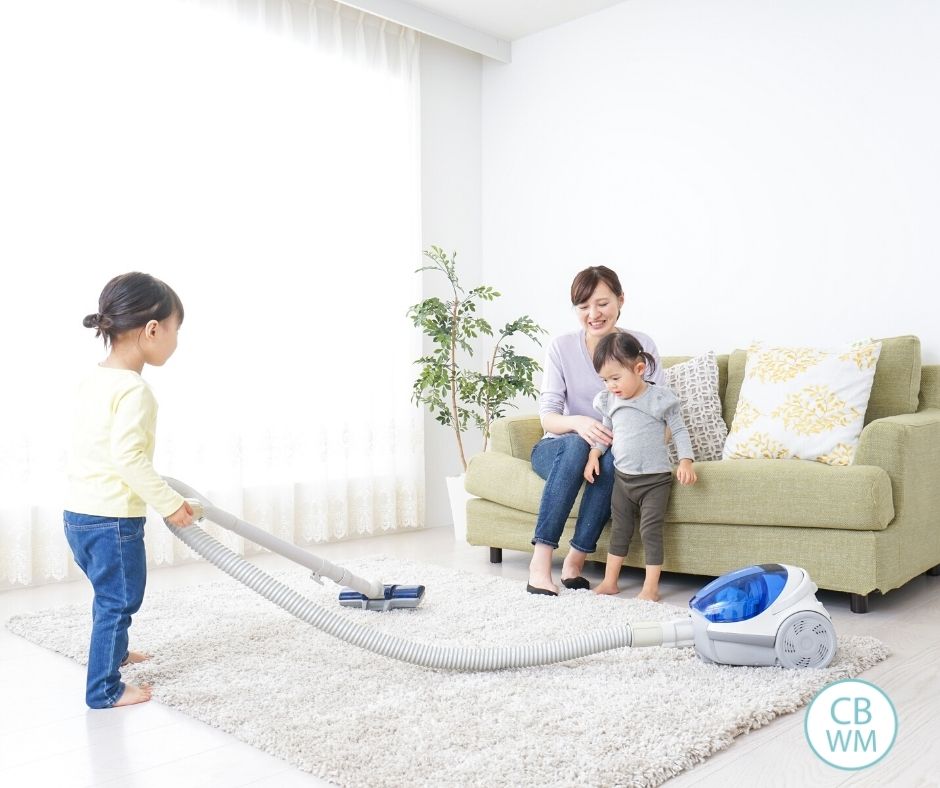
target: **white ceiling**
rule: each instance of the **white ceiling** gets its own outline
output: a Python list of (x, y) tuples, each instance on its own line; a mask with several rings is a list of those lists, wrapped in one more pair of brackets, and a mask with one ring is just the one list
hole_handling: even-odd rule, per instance
[(408, 0), (409, 4), (506, 41), (511, 41), (617, 4), (624, 0)]
[(511, 62), (511, 41), (618, 4), (625, 0), (337, 0), (343, 4), (349, 6), (502, 62)]

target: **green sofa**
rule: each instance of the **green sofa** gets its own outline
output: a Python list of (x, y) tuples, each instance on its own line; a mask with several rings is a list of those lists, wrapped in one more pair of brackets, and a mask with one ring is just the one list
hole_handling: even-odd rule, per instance
[[(849, 592), (852, 612), (868, 612), (868, 594), (893, 590), (921, 573), (940, 574), (940, 365), (922, 366), (919, 338), (909, 336), (884, 339), (854, 465), (841, 468), (808, 461), (778, 460), (728, 460), (696, 463), (698, 483), (690, 487), (674, 486), (664, 528), (665, 571), (714, 576), (754, 563), (779, 562), (804, 567), (820, 588)], [(530, 468), (531, 449), (543, 434), (537, 415), (522, 415), (499, 420), (492, 426), (490, 448), (470, 461), (464, 486), (473, 497), (467, 502), (467, 542), (490, 547), (490, 561), (502, 561), (502, 548), (529, 551), (544, 481)], [(746, 350), (718, 357), (723, 417), (730, 427), (743, 379)], [(639, 568), (645, 563), (639, 538), (633, 540), (625, 564)], [(564, 554), (573, 530), (580, 495), (567, 524), (559, 549)], [(592, 560), (605, 560), (610, 528), (605, 528)], [(666, 357), (662, 361), (666, 368), (689, 357)]]

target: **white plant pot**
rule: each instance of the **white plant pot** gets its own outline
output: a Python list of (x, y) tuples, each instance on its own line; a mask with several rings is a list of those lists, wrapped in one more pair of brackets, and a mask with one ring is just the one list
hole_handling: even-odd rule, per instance
[(451, 507), (455, 540), (459, 542), (466, 542), (467, 523), (466, 506), (469, 500), (476, 497), (466, 492), (464, 485), (465, 479), (465, 473), (458, 476), (449, 476), (445, 478)]

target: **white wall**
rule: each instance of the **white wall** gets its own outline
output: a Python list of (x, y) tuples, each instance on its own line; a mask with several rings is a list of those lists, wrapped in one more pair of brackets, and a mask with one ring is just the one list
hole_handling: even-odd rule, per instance
[[(422, 249), (437, 244), (450, 252), (457, 249), (460, 277), (472, 287), (479, 283), (481, 271), (481, 57), (424, 35), (421, 42)], [(442, 427), (428, 414), (425, 419), (426, 521), (427, 526), (447, 525), (452, 521), (443, 477), (461, 473), (453, 432)], [(425, 274), (425, 297), (447, 295), (444, 277)], [(471, 437), (466, 448), (471, 453), (479, 450), (479, 441)]]
[(865, 336), (920, 335), (926, 362), (940, 363), (940, 274), (940, 3), (887, 0), (633, 0), (514, 43), (512, 64), (483, 63), (482, 201), (483, 279), (507, 292), (500, 307), (505, 316), (527, 311), (556, 333), (576, 327), (567, 296), (572, 274), (588, 264), (608, 264), (620, 273), (629, 297), (621, 325), (650, 332), (664, 353), (724, 352), (756, 340), (826, 343)]

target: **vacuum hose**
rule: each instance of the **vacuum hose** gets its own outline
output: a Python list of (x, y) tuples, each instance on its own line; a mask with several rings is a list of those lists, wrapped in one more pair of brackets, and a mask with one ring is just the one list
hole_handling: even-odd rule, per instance
[[(607, 630), (589, 632), (552, 642), (503, 647), (473, 648), (442, 647), (410, 641), (387, 634), (339, 615), (302, 595), (227, 548), (196, 525), (181, 528), (165, 522), (171, 532), (194, 551), (241, 583), (298, 618), (339, 639), (380, 655), (429, 668), (469, 671), (487, 671), (552, 664), (624, 647), (658, 645), (693, 646), (691, 619), (618, 626)], [(381, 596), (382, 584), (365, 581), (245, 522), (209, 503), (207, 499), (176, 479), (165, 478), (169, 485), (186, 497), (198, 500), (207, 519), (283, 554), (290, 548), (288, 557), (309, 567), (314, 562), (314, 574), (332, 577), (328, 572), (339, 574), (342, 582), (351, 585), (351, 577), (361, 586), (355, 589), (372, 596)], [(260, 534), (265, 538), (263, 543), (255, 538)]]

